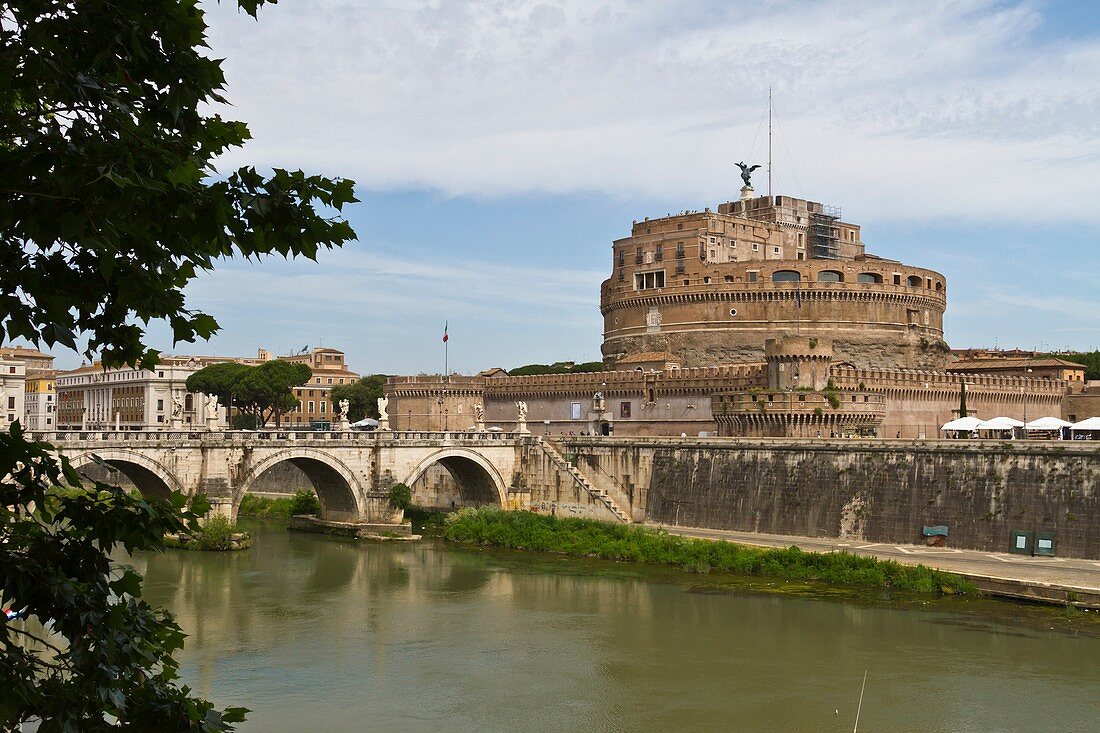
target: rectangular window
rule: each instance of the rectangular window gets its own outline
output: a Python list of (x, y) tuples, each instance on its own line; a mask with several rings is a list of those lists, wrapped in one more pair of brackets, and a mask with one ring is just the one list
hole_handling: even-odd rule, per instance
[(643, 253), (641, 247), (636, 247), (635, 264), (641, 264), (643, 260)]
[(625, 263), (625, 250), (620, 250), (618, 254), (618, 266), (623, 267)]
[(752, 251), (759, 251), (759, 244), (757, 243), (753, 243), (752, 246)]
[(327, 381), (328, 384), (333, 384), (333, 378), (328, 378)]
[(747, 275), (748, 279), (747, 281), (751, 283), (752, 282), (757, 282), (758, 271), (748, 271)]
[(326, 410), (327, 402), (325, 401), (320, 401), (319, 404), (320, 410), (320, 414), (326, 414)]
[(157, 402), (157, 410), (159, 411), (163, 411), (164, 409), (164, 400), (162, 399), (158, 399)]
[(48, 417), (46, 419), (46, 423), (47, 425), (51, 425), (52, 423), (52, 418)]
[(677, 257), (681, 258), (685, 256), (685, 242), (677, 242)]
[(570, 418), (573, 420), (577, 420), (581, 419), (581, 402), (572, 402), (571, 405)]
[(663, 260), (663, 244), (659, 244), (656, 247), (655, 258), (658, 262)]
[(635, 273), (635, 289), (640, 290), (662, 288), (665, 286), (665, 274), (663, 270)]
[(308, 411), (312, 414), (315, 410), (315, 404), (312, 400), (308, 402)]
[(16, 398), (13, 396), (8, 396), (8, 409), (15, 409), (16, 405)]
[(629, 419), (631, 416), (631, 403), (628, 401), (624, 401), (620, 403), (620, 409), (619, 414), (620, 418)]

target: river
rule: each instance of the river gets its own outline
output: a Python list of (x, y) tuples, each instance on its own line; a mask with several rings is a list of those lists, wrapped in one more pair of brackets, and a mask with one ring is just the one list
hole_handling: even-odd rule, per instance
[(500, 732), (754, 731), (785, 732), (851, 731), (865, 669), (869, 673), (858, 730), (902, 732), (1093, 731), (1100, 729), (1100, 640), (1093, 624), (1072, 624), (1056, 612), (989, 601), (823, 598), (797, 593), (767, 593), (767, 583), (602, 562), (449, 546), (438, 542), (372, 544), (292, 533), (271, 525), (254, 528), (254, 547), (237, 553), (168, 552), (139, 555), (130, 561), (146, 575), (146, 598), (171, 609), (190, 638), (180, 657), (182, 679), (220, 706), (242, 705), (253, 709), (240, 731), (301, 733), (305, 731)]

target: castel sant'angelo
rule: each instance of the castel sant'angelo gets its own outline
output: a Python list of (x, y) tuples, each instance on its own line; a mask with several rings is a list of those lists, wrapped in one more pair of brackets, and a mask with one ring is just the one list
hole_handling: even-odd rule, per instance
[(955, 359), (942, 333), (949, 285), (942, 273), (867, 253), (859, 226), (845, 221), (837, 209), (789, 196), (757, 196), (745, 176), (740, 198), (711, 208), (633, 222), (629, 236), (613, 242), (611, 275), (601, 286), (600, 307), (604, 322), (603, 358), (606, 372), (509, 377), (499, 368), (473, 377), (396, 377), (386, 387), (395, 429), (514, 429), (517, 423), (536, 434), (690, 435), (839, 437), (853, 435), (914, 438), (938, 436), (940, 425), (959, 415), (961, 391), (966, 389), (969, 413), (983, 418), (1058, 415), (1069, 386), (1062, 378), (962, 372), (950, 365)]

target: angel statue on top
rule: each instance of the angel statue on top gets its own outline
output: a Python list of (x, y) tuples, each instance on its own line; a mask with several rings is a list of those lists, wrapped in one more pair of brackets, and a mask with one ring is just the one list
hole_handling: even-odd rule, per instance
[(751, 188), (750, 176), (753, 171), (761, 167), (760, 165), (754, 165), (750, 167), (743, 162), (739, 162), (736, 164), (741, 170), (741, 176), (744, 182), (745, 187)]

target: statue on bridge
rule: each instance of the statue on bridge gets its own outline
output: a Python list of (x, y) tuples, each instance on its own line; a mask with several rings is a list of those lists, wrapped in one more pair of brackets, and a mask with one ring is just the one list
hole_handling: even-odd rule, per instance
[(171, 399), (171, 411), (169, 429), (174, 430), (178, 430), (182, 429), (183, 421), (183, 403), (178, 394), (174, 394)]
[(377, 406), (379, 417), (379, 423), (378, 430), (390, 431), (389, 421), (389, 417), (387, 409), (388, 405), (388, 397), (382, 396), (377, 399)]
[(218, 420), (219, 414), (219, 401), (217, 395), (210, 394), (205, 396), (204, 401), (206, 428), (211, 431), (219, 430)]
[(341, 431), (345, 431), (350, 429), (349, 419), (348, 415), (349, 411), (349, 400), (345, 399), (341, 399), (338, 403), (339, 410), (336, 416), (337, 420), (336, 428)]
[(517, 415), (516, 432), (521, 433), (528, 433), (529, 431), (526, 425), (526, 421), (528, 409), (526, 401), (516, 401)]
[(605, 399), (602, 391), (597, 391), (593, 396), (593, 410), (598, 413), (603, 413), (605, 410)]
[(485, 432), (484, 423), (484, 407), (482, 403), (479, 402), (474, 404), (475, 424), (475, 428), (477, 432)]

